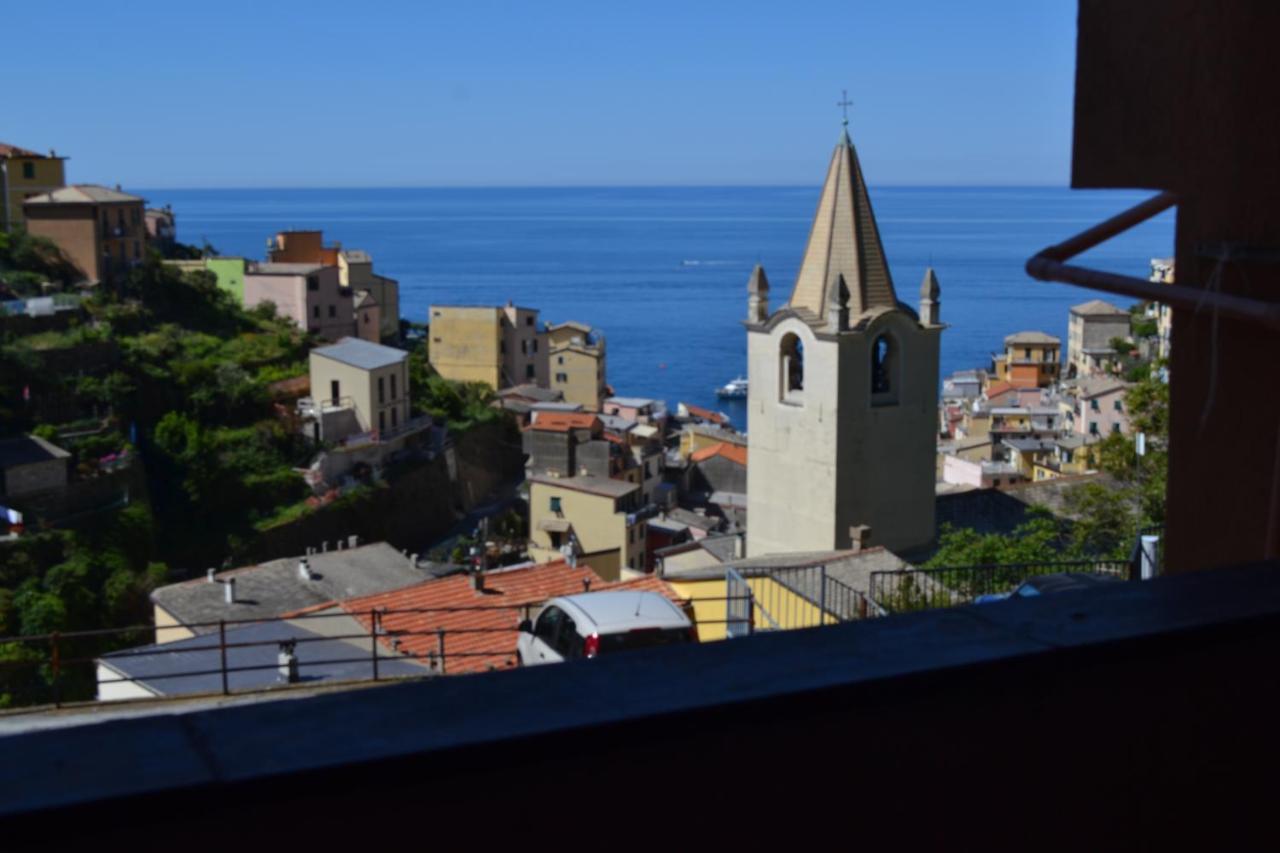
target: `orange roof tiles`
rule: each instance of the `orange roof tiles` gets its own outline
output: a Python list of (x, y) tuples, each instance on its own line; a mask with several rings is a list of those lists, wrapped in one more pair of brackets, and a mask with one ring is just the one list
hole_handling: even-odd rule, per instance
[(698, 463), (716, 456), (722, 456), (739, 465), (746, 466), (748, 456), (747, 447), (721, 442), (694, 452), (690, 457), (693, 462)]
[(567, 432), (574, 429), (596, 429), (602, 424), (596, 415), (589, 413), (557, 412), (539, 412), (531, 425), (531, 429), (547, 431)]
[(724, 415), (695, 405), (686, 403), (685, 407), (689, 414), (695, 417), (717, 424), (724, 424), (727, 420)]
[(570, 567), (562, 561), (485, 573), (483, 593), (473, 589), (470, 575), (456, 575), (429, 581), (414, 586), (343, 601), (340, 606), (368, 629), (371, 610), (387, 609), (378, 618), (384, 632), (383, 644), (389, 647), (392, 639), (399, 640), (398, 649), (425, 663), (428, 654), (438, 651), (438, 630), (445, 630), (446, 673), (453, 674), (516, 666), (517, 628), (526, 606), (531, 610), (551, 598), (584, 592), (584, 581), (589, 581), (592, 592), (605, 589), (632, 589), (662, 592), (677, 603), (682, 600), (659, 578), (647, 577), (632, 581), (605, 583), (588, 566)]
[(45, 158), (45, 155), (7, 143), (0, 142), (0, 157)]
[(989, 385), (986, 392), (988, 399), (996, 397), (1014, 389), (1013, 385), (1005, 381), (998, 381)]

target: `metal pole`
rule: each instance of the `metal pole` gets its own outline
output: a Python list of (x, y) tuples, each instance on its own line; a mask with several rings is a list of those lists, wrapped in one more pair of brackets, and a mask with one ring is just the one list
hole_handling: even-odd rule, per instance
[(378, 659), (378, 641), (377, 636), (378, 614), (376, 608), (371, 608), (370, 613), (370, 632), (372, 664), (372, 677), (375, 682), (379, 679)]
[(1065, 261), (1166, 210), (1177, 203), (1177, 196), (1166, 191), (1061, 243), (1044, 249), (1026, 262), (1026, 271), (1031, 277), (1041, 280), (1067, 283), (1111, 293), (1144, 299), (1196, 311), (1204, 307), (1214, 308), (1224, 316), (1280, 330), (1280, 305), (1259, 300), (1185, 285), (1156, 283), (1147, 280), (1069, 265)]
[(819, 598), (820, 602), (819, 607), (819, 625), (826, 625), (826, 615), (827, 611), (826, 606), (827, 577), (825, 565), (820, 567), (821, 574), (820, 593)]
[(52, 646), (51, 655), (52, 681), (52, 690), (54, 703), (55, 707), (60, 707), (60, 655), (59, 632), (55, 631), (51, 637)]
[(1141, 539), (1140, 556), (1140, 579), (1149, 580), (1155, 577), (1157, 573), (1157, 550), (1159, 537), (1155, 535), (1142, 535)]
[(444, 675), (446, 671), (445, 652), (445, 629), (437, 629), (437, 648), (440, 664), (440, 674)]
[(227, 665), (227, 654), (225, 632), (225, 620), (219, 620), (219, 642), (222, 691), (224, 695), (229, 695), (229, 689)]

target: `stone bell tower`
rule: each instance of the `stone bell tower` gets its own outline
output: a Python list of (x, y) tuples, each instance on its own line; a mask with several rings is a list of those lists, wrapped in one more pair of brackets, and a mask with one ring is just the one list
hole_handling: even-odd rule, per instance
[(856, 534), (863, 544), (905, 550), (928, 544), (934, 537), (935, 466), (940, 333), (937, 278), (930, 271), (921, 290), (921, 314), (898, 301), (855, 148), (846, 132), (842, 134), (831, 159), (799, 272), (788, 301), (770, 314), (768, 307), (768, 281), (760, 266), (751, 275), (748, 300), (749, 424), (747, 551), (749, 555), (849, 548)]

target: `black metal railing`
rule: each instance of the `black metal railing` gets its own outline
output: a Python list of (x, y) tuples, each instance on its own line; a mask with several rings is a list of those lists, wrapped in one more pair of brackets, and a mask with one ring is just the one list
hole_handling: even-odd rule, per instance
[(1008, 564), (997, 564), (872, 572), (870, 579), (870, 598), (887, 612), (904, 612), (953, 606), (972, 602), (983, 596), (1007, 594), (1030, 578), (1066, 572), (1098, 573), (1112, 575), (1128, 580), (1135, 578), (1134, 564), (1128, 561), (1110, 560), (1085, 560)]
[[(283, 617), (238, 619), (168, 625), (128, 627), (0, 638), (0, 710), (99, 702), (178, 698), (214, 694), (229, 695), (274, 689), (433, 676), (515, 667), (517, 654), (512, 636), (522, 619), (529, 618), (542, 603), (328, 611)], [(488, 611), (498, 617), (492, 627), (455, 627), (434, 622), (466, 613), (471, 616)], [(259, 640), (238, 635), (244, 628), (264, 625), (281, 626), (276, 636)], [(141, 674), (129, 661), (167, 659), (174, 665)], [(689, 612), (698, 601), (727, 602), (723, 596), (680, 599)], [(694, 628), (736, 621), (698, 618)], [(412, 618), (423, 627), (402, 627), (401, 617)], [(346, 620), (326, 631), (323, 620)], [(338, 649), (321, 643), (343, 643)]]
[(772, 584), (756, 584), (752, 587), (753, 603), (757, 613), (755, 627), (760, 630), (804, 628), (884, 615), (882, 608), (860, 591), (832, 577), (824, 565), (795, 567), (777, 567), (739, 570), (745, 581), (764, 578), (771, 580)]

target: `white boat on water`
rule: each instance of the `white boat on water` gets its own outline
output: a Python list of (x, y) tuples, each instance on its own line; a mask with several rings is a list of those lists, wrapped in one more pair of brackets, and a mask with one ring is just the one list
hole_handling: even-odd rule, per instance
[(726, 399), (745, 399), (748, 395), (748, 380), (743, 377), (738, 377), (725, 385), (717, 389), (716, 393), (719, 398)]

